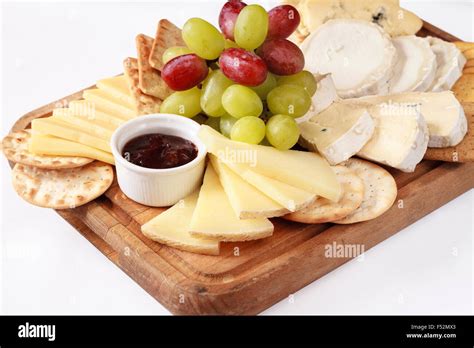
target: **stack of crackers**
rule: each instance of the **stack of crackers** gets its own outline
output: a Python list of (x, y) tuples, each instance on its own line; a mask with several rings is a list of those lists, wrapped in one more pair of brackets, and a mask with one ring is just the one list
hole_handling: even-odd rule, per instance
[(429, 148), (426, 153), (425, 159), (446, 161), (451, 162), (467, 162), (474, 161), (474, 43), (458, 41), (454, 43), (461, 51), (466, 58), (467, 62), (464, 68), (463, 73), (452, 89), (457, 99), (462, 103), (468, 122), (468, 131), (465, 137), (461, 143), (454, 147), (442, 148)]
[(172, 91), (161, 77), (161, 71), (164, 65), (162, 59), (163, 54), (166, 49), (175, 46), (186, 46), (181, 35), (181, 30), (168, 20), (164, 19), (159, 21), (157, 31), (154, 39), (146, 35), (142, 34), (137, 35), (136, 40), (137, 58), (126, 58), (124, 61), (124, 71), (139, 114), (147, 114), (158, 113), (163, 100), (170, 95)]
[(30, 203), (38, 206), (57, 209), (64, 209), (73, 208), (88, 203), (103, 194), (112, 184), (114, 176), (112, 166), (92, 159), (80, 157), (35, 155), (28, 151), (31, 135), (31, 130), (13, 131), (3, 139), (2, 144), (3, 151), (8, 160), (15, 163), (12, 173), (12, 180), (15, 191), (24, 199)]

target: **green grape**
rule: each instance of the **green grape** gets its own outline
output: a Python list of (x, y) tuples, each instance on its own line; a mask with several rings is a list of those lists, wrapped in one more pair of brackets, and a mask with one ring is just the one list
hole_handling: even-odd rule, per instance
[(160, 113), (164, 113), (175, 114), (191, 118), (197, 115), (202, 111), (200, 105), (200, 101), (201, 91), (196, 87), (188, 90), (183, 91), (175, 92), (166, 98), (162, 103), (160, 107)]
[(164, 64), (165, 64), (171, 60), (179, 56), (193, 53), (189, 48), (180, 46), (174, 46), (167, 49), (166, 49), (162, 56), (162, 60)]
[(184, 24), (182, 31), (182, 37), (187, 46), (198, 56), (207, 60), (213, 60), (218, 58), (220, 54), (224, 49), (224, 38), (220, 32), (215, 27), (205, 20), (198, 18), (191, 18)]
[(219, 119), (220, 121), (219, 127), (222, 134), (227, 137), (230, 138), (231, 131), (233, 126), (238, 119), (226, 114)]
[(206, 79), (203, 84), (202, 92), (200, 102), (201, 107), (206, 114), (211, 117), (219, 117), (225, 114), (225, 110), (222, 105), (222, 96), (226, 89), (234, 83), (224, 75), (221, 70), (215, 70), (210, 73)]
[(249, 51), (257, 48), (262, 45), (266, 38), (268, 30), (268, 26), (269, 20), (267, 11), (259, 5), (248, 5), (243, 8), (239, 14), (235, 23), (234, 32), (235, 41), (237, 45)]
[(270, 73), (267, 73), (267, 77), (265, 81), (261, 84), (255, 87), (251, 87), (251, 89), (255, 91), (262, 100), (266, 100), (268, 93), (272, 90), (277, 86), (277, 81), (276, 76)]
[(206, 120), (205, 124), (216, 130), (220, 132), (220, 122), (221, 122), (220, 118), (216, 117), (210, 117)]
[(293, 118), (289, 116), (285, 115), (275, 115), (270, 118), (266, 125), (266, 138), (271, 145), (280, 150), (287, 150), (293, 147), (297, 143), (300, 134), (298, 126)]
[(247, 143), (252, 144), (257, 144), (261, 142), (265, 136), (265, 130), (266, 132), (265, 123), (260, 118), (253, 116), (248, 116), (240, 118), (236, 121), (231, 130), (231, 134), (230, 138), (233, 140)]
[(311, 106), (311, 98), (310, 96), (303, 87), (295, 85), (281, 85), (272, 90), (267, 97), (267, 101), (269, 109), (274, 115), (279, 114), (288, 115), (297, 118), (306, 114)]
[(266, 137), (264, 137), (262, 141), (258, 144), (260, 145), (265, 146), (270, 146), (270, 147), (272, 146)]
[(303, 87), (308, 92), (310, 96), (313, 96), (316, 91), (317, 87), (317, 82), (313, 74), (308, 71), (304, 70), (294, 75), (282, 76), (278, 77), (277, 82), (278, 86), (282, 85), (287, 84), (297, 85)]
[(224, 49), (225, 47), (225, 49), (232, 48), (239, 48), (239, 47), (234, 41), (227, 39), (225, 39)]
[(256, 92), (249, 88), (241, 85), (232, 85), (226, 89), (222, 97), (222, 104), (224, 108), (230, 115), (234, 117), (239, 118), (246, 116), (259, 116), (263, 110), (263, 106), (262, 102)]

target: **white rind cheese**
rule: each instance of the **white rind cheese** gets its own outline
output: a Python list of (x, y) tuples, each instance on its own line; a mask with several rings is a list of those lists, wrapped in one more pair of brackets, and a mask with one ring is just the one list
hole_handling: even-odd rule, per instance
[(436, 73), (435, 78), (429, 90), (435, 92), (446, 91), (451, 89), (457, 80), (461, 77), (463, 68), (466, 63), (466, 59), (462, 53), (453, 43), (447, 42), (437, 38), (432, 37), (427, 37), (425, 40), (429, 43), (432, 50), (436, 56), (437, 64), (438, 67)]
[(393, 68), (396, 62), (397, 52), (388, 35), (379, 26), (365, 21), (352, 19), (335, 19), (327, 22), (305, 39), (301, 46), (303, 52), (306, 58), (306, 64), (305, 68), (314, 74), (327, 74), (331, 72), (338, 95), (342, 98), (347, 98), (378, 94), (387, 92), (387, 84), (393, 73)]
[(393, 39), (392, 42), (397, 50), (398, 58), (394, 70), (394, 74), (389, 83), (389, 90), (391, 94), (415, 91), (427, 91), (433, 83), (436, 74), (437, 68), (436, 56), (431, 49), (429, 43), (425, 39), (412, 35), (410, 36), (401, 36)]
[(429, 139), (428, 127), (424, 118), (416, 105), (405, 105), (401, 107), (385, 104), (379, 104), (368, 107), (369, 112), (372, 116), (375, 122), (375, 130), (373, 136), (365, 146), (358, 152), (358, 156), (383, 164), (393, 167), (405, 172), (413, 172), (416, 166), (422, 159), (426, 151)]
[(310, 150), (317, 151), (324, 156), (331, 165), (336, 165), (348, 159), (357, 153), (369, 140), (372, 136), (374, 131), (374, 122), (372, 118), (365, 107), (353, 105), (347, 103), (335, 102), (331, 106), (321, 113), (315, 115), (307, 121), (299, 124), (301, 135), (300, 144)]

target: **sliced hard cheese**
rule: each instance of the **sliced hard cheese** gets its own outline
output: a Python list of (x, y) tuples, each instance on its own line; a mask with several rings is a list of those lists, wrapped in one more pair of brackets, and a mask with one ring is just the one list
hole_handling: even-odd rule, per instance
[(71, 141), (48, 135), (44, 135), (39, 133), (34, 133), (31, 139), (31, 142), (29, 147), (29, 151), (35, 154), (41, 155), (64, 156), (76, 156), (90, 158), (114, 165), (114, 159), (111, 153), (99, 150), (95, 148)]
[(341, 192), (340, 186), (334, 173), (326, 161), (321, 157), (314, 153), (299, 151), (281, 151), (271, 147), (259, 145), (253, 145), (230, 140), (215, 130), (208, 126), (202, 125), (199, 132), (199, 137), (205, 144), (209, 152), (215, 155), (222, 161), (227, 164), (231, 162), (245, 163), (251, 166), (254, 171), (262, 175), (269, 177), (314, 194), (319, 195), (334, 201), (339, 199)]
[(219, 255), (219, 241), (193, 237), (189, 232), (190, 223), (195, 209), (198, 198), (198, 192), (195, 192), (160, 214), (142, 226), (141, 230), (144, 235), (151, 239), (178, 249), (202, 254), (215, 255)]
[(321, 26), (302, 43), (301, 48), (305, 56), (305, 68), (314, 74), (324, 74), (331, 73), (339, 96), (345, 98), (386, 93), (388, 86), (387, 81), (391, 78), (396, 59), (397, 52), (388, 35), (379, 27), (375, 24), (353, 19), (335, 19), (327, 22)]
[(110, 114), (121, 119), (128, 120), (137, 116), (137, 112), (134, 106), (124, 102), (118, 99), (113, 97), (107, 93), (99, 89), (88, 89), (83, 92), (83, 98), (88, 101), (94, 103), (94, 107), (99, 110)]
[(126, 78), (123, 74), (119, 76), (113, 77), (100, 80), (96, 84), (99, 89), (102, 90), (113, 97), (124, 102), (126, 104), (132, 106), (134, 105), (134, 100), (130, 92)]
[(71, 125), (72, 128), (83, 130), (90, 134), (106, 140), (110, 141), (111, 137), (112, 137), (113, 131), (97, 124), (93, 121), (86, 118), (79, 117), (71, 115), (70, 116), (60, 115), (53, 115), (50, 119), (57, 120), (64, 123)]
[(434, 81), (430, 87), (429, 91), (437, 92), (451, 89), (457, 80), (461, 77), (463, 68), (466, 63), (466, 59), (462, 52), (457, 48), (455, 44), (432, 37), (427, 37), (426, 39), (429, 43), (432, 50), (436, 56), (437, 64), (437, 69)]
[(190, 226), (190, 231), (191, 235), (203, 238), (208, 238), (223, 241), (243, 241), (264, 238), (272, 235), (273, 231), (273, 224), (266, 218), (259, 218), (242, 220), (237, 217), (219, 181), (219, 179), (212, 166), (208, 164), (196, 207), (194, 211)]
[(467, 120), (462, 106), (451, 91), (434, 93), (432, 92), (420, 93), (416, 92), (393, 95), (389, 96), (371, 97), (367, 97), (359, 99), (372, 104), (380, 104), (385, 103), (388, 107), (392, 106), (419, 105), (421, 113), (425, 119), (429, 130), (429, 140), (428, 147), (446, 147), (458, 145), (467, 133)]
[(282, 216), (290, 211), (284, 207), (264, 194), (255, 187), (248, 183), (230, 169), (223, 163), (217, 159), (217, 157), (210, 155), (212, 165), (219, 177), (221, 185), (222, 185), (226, 193), (230, 203), (236, 214), (240, 219), (245, 219), (263, 217), (269, 217)]
[(368, 109), (375, 122), (375, 130), (373, 136), (365, 146), (356, 154), (361, 157), (393, 167), (405, 172), (413, 172), (416, 166), (422, 159), (426, 151), (429, 139), (428, 127), (424, 118), (419, 111), (418, 105), (393, 105), (382, 104), (369, 107)]
[(51, 135), (85, 145), (111, 153), (109, 141), (100, 138), (77, 129), (73, 128), (69, 125), (49, 117), (50, 118), (44, 118), (36, 119), (32, 121), (32, 129), (41, 133)]
[(370, 139), (374, 131), (374, 122), (372, 118), (365, 107), (353, 105), (346, 103), (336, 102), (324, 111), (315, 115), (307, 121), (299, 124), (301, 135), (300, 140), (300, 144), (312, 151), (317, 151), (325, 157), (331, 165), (335, 165), (348, 159), (358, 152)]
[[(112, 115), (106, 113), (95, 108), (95, 103), (84, 100), (79, 100), (75, 101), (70, 101), (68, 109), (54, 109), (57, 110), (70, 110), (68, 111), (60, 111), (70, 115), (72, 114), (78, 116), (85, 117), (92, 120), (105, 127), (112, 129), (116, 129), (126, 121), (122, 118), (116, 117)], [(57, 113), (53, 112), (53, 116)]]
[(298, 188), (260, 174), (251, 169), (252, 168), (247, 165), (231, 162), (227, 163), (228, 167), (243, 179), (276, 202), (287, 209), (290, 213), (306, 207), (314, 201), (317, 197), (315, 194), (307, 192)]
[(429, 43), (423, 38), (418, 37), (414, 35), (408, 36), (401, 36), (393, 39), (392, 42), (396, 48), (398, 57), (393, 76), (390, 80), (389, 93), (398, 93), (416, 91), (427, 91), (433, 82), (435, 77), (437, 64), (435, 55), (431, 49)]

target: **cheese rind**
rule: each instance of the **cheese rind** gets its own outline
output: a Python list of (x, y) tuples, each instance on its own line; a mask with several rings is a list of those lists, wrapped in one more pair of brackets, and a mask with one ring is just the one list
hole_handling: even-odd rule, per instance
[(206, 146), (209, 152), (215, 155), (226, 164), (229, 162), (236, 162), (250, 165), (254, 171), (265, 176), (272, 178), (311, 193), (322, 196), (334, 201), (338, 201), (341, 193), (340, 185), (334, 173), (325, 159), (314, 153), (293, 150), (281, 151), (271, 147), (259, 145), (253, 145), (230, 140), (215, 130), (208, 126), (202, 125), (199, 131), (199, 136)]
[(198, 200), (198, 191), (182, 200), (144, 224), (141, 228), (142, 233), (147, 237), (151, 239), (178, 249), (202, 254), (215, 255), (219, 255), (219, 241), (193, 237), (189, 232), (190, 223)]
[(213, 167), (218, 175), (221, 183), (226, 193), (228, 199), (237, 216), (241, 219), (282, 216), (289, 212), (285, 207), (270, 198), (253, 186), (247, 182), (235, 173), (223, 163), (217, 159), (214, 155), (210, 155), (210, 159)]
[(128, 120), (133, 118), (137, 116), (137, 112), (134, 105), (131, 105), (119, 99), (115, 98), (102, 90), (98, 89), (88, 89), (83, 92), (83, 98), (88, 101), (94, 103), (95, 108), (101, 111), (103, 111), (121, 119)]
[(301, 48), (305, 56), (305, 68), (314, 74), (326, 74), (331, 73), (339, 96), (343, 98), (357, 97), (385, 93), (388, 89), (388, 81), (392, 76), (397, 54), (396, 50), (389, 37), (379, 26), (365, 21), (350, 19), (336, 19), (326, 22), (302, 42)]
[(114, 165), (115, 164), (114, 159), (112, 154), (89, 146), (53, 136), (41, 134), (35, 132), (32, 136), (29, 148), (30, 152), (40, 155), (65, 156), (74, 156), (90, 158)]
[(273, 224), (266, 218), (246, 219), (242, 220), (237, 217), (228, 199), (226, 194), (219, 181), (219, 179), (212, 166), (208, 165), (205, 173), (203, 182), (189, 228), (192, 236), (223, 241), (243, 241), (264, 238), (272, 235), (273, 231)]
[(331, 165), (336, 165), (348, 159), (357, 153), (369, 140), (372, 136), (374, 131), (374, 122), (372, 118), (365, 107), (340, 102), (336, 102), (324, 111), (315, 115), (307, 121), (299, 124), (301, 135), (300, 140), (300, 144), (312, 151), (317, 151), (324, 156)]

